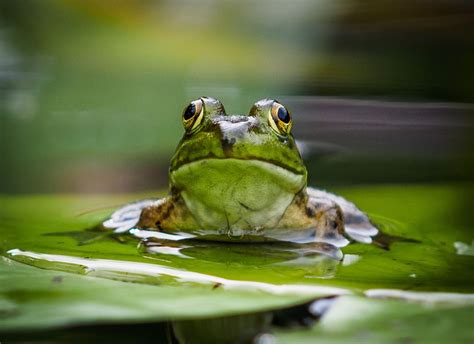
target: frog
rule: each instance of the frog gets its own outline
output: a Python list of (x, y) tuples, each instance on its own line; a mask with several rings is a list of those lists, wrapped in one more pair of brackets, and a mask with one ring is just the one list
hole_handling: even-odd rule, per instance
[(366, 214), (353, 203), (340, 196), (307, 185), (308, 172), (292, 132), (293, 116), (287, 107), (277, 100), (263, 99), (254, 103), (247, 115), (229, 115), (220, 101), (211, 97), (201, 97), (187, 104), (181, 116), (184, 133), (171, 160), (169, 168), (169, 193), (163, 198), (141, 200), (125, 205), (112, 213), (102, 226), (117, 233), (140, 229), (168, 234), (183, 234), (204, 240), (247, 243), (281, 241), (304, 242), (321, 242), (341, 248), (351, 242), (371, 243), (378, 230)]

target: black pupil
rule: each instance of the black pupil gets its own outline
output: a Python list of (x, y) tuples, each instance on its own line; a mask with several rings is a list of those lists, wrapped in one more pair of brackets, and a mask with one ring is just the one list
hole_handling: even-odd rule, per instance
[(192, 104), (189, 104), (187, 108), (186, 108), (184, 112), (183, 117), (186, 120), (188, 120), (194, 116), (196, 109), (194, 103), (190, 103)]
[(290, 116), (287, 110), (282, 106), (278, 109), (278, 117), (281, 121), (285, 123), (289, 123), (290, 119)]

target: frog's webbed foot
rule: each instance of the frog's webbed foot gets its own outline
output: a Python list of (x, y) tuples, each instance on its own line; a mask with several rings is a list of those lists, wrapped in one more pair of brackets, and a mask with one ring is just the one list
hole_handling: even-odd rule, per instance
[(163, 199), (153, 200), (143, 200), (128, 204), (120, 208), (113, 213), (112, 214), (109, 219), (108, 219), (102, 223), (103, 227), (109, 229), (113, 229), (115, 233), (122, 233), (127, 231), (137, 226), (141, 220), (141, 216), (144, 209), (149, 209), (154, 208), (162, 203)]
[[(370, 221), (367, 215), (357, 208), (354, 204), (339, 196), (320, 190), (312, 188), (308, 188), (307, 191), (309, 198), (309, 205), (317, 209), (318, 207), (322, 209), (325, 217), (327, 217), (327, 225), (325, 230), (324, 235), (328, 235), (327, 232), (331, 230), (331, 224), (329, 221), (337, 221), (337, 216), (331, 215), (331, 211), (329, 214), (324, 214), (324, 207), (329, 207), (329, 205), (336, 206), (341, 213), (342, 217), (343, 225), (338, 227), (338, 230), (341, 235), (341, 228), (349, 238), (362, 243), (372, 243), (372, 237), (378, 234), (378, 230)], [(338, 211), (332, 210), (333, 213)]]

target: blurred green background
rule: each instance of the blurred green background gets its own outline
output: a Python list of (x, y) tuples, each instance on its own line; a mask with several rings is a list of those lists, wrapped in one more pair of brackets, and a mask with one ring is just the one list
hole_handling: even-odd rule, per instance
[(168, 162), (182, 134), (181, 111), (189, 101), (203, 95), (220, 98), (229, 113), (246, 113), (256, 100), (267, 97), (278, 99), (288, 105), (294, 116), (294, 135), (302, 141), (303, 152), (310, 169), (310, 183), (323, 187), (344, 184), (472, 181), (472, 149), (474, 85), (474, 4), (467, 1), (296, 1), (189, 1), (3, 0), (0, 4), (0, 193), (79, 192), (124, 192), (166, 187)]

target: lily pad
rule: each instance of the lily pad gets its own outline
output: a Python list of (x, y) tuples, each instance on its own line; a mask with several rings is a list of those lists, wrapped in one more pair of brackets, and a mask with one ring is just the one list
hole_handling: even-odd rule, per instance
[[(33, 328), (100, 321), (132, 322), (147, 319), (159, 320), (194, 319), (260, 312), (290, 306), (323, 295), (381, 295), (385, 289), (471, 293), (474, 289), (474, 277), (470, 272), (474, 267), (474, 257), (456, 254), (454, 242), (472, 242), (471, 225), (466, 220), (460, 199), (464, 192), (464, 186), (391, 186), (337, 190), (365, 210), (391, 241), (387, 250), (376, 245), (352, 244), (344, 248), (345, 257), (341, 262), (318, 254), (308, 254), (292, 247), (273, 245), (228, 244), (197, 242), (171, 242), (152, 250), (140, 244), (138, 239), (130, 235), (115, 236), (110, 233), (91, 230), (121, 204), (143, 198), (150, 195), (91, 196), (3, 196), (0, 200), (0, 251), (11, 260), (3, 261), (0, 292), (0, 311), (7, 317), (0, 324), (0, 329)], [(55, 284), (56, 275), (58, 280), (74, 282)], [(17, 262), (43, 268), (36, 269)], [(103, 306), (104, 312), (96, 311)]]
[(274, 334), (278, 343), (309, 343), (314, 342), (316, 337), (318, 343), (391, 343), (471, 343), (474, 339), (474, 332), (472, 328), (472, 317), (474, 313), (474, 306), (470, 305), (453, 307), (448, 305), (435, 307), (431, 305), (393, 301), (366, 299), (354, 297), (341, 297), (333, 305), (317, 325), (310, 329), (298, 329), (290, 331), (277, 330)]
[(201, 285), (193, 283), (183, 283), (179, 285), (168, 285), (164, 283), (159, 286), (124, 282), (101, 278), (97, 278), (56, 271), (50, 271), (39, 269), (3, 258), (0, 263), (0, 331), (26, 329), (39, 329), (78, 324), (92, 324), (108, 322), (119, 322), (123, 323), (222, 316), (249, 312), (264, 311), (289, 306), (309, 299), (307, 294), (285, 293), (284, 297), (278, 294), (268, 293), (258, 290), (225, 290), (214, 285)]

